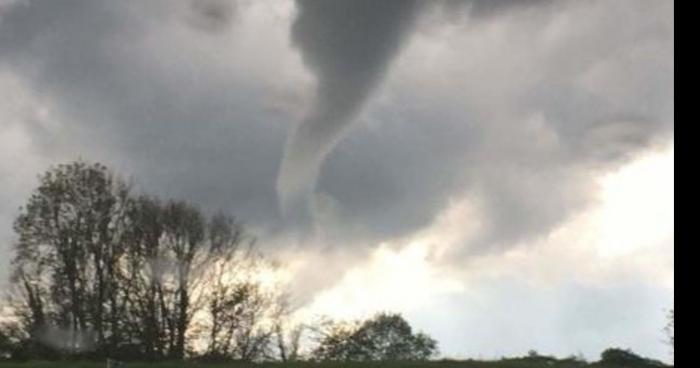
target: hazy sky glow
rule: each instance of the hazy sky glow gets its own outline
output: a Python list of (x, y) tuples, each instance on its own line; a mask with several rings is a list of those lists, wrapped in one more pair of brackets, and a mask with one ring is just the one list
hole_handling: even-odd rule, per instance
[(262, 250), (285, 263), (284, 272), (303, 316), (362, 317), (379, 310), (400, 310), (417, 326), (438, 338), (445, 356), (493, 357), (525, 353), (530, 349), (560, 355), (582, 353), (593, 359), (605, 347), (620, 346), (661, 359), (669, 359), (662, 341), (665, 311), (673, 306), (674, 280), (674, 92), (674, 2), (666, 0), (439, 0), (428, 2), (404, 0), (309, 1), (199, 0), (112, 1), (106, 0), (0, 0), (0, 269), (7, 270), (13, 217), (36, 183), (36, 176), (53, 164), (76, 159), (97, 160), (134, 179), (137, 190), (196, 202), (209, 212), (224, 208), (241, 218), (257, 236)]

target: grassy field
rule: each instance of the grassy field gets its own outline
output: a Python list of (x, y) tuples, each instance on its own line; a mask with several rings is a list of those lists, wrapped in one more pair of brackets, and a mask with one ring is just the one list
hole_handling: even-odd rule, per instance
[[(264, 363), (257, 364), (245, 363), (215, 363), (175, 362), (147, 363), (127, 363), (124, 367), (131, 368), (192, 368), (196, 367), (203, 368), (244, 368), (248, 367), (265, 368), (373, 368), (405, 368), (526, 368), (538, 368), (542, 367), (557, 368), (605, 367), (597, 364), (584, 365), (567, 362), (547, 363), (543, 362), (515, 360), (508, 360), (504, 361), (455, 361), (421, 362), (369, 363)], [(0, 368), (101, 368), (106, 367), (106, 363), (94, 362), (77, 362), (73, 361), (57, 362), (50, 362), (34, 361), (32, 362), (0, 362)]]

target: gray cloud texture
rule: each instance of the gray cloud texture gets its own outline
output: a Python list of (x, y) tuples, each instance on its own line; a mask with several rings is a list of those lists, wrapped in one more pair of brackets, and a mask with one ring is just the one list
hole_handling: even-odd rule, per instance
[(143, 189), (161, 192), (166, 195), (187, 197), (207, 207), (233, 205), (222, 198), (235, 198), (236, 206), (254, 218), (261, 212), (274, 213), (276, 207), (272, 185), (260, 186), (260, 182), (274, 182), (276, 163), (281, 153), (285, 128), (278, 113), (268, 105), (264, 83), (243, 78), (243, 74), (265, 73), (248, 65), (246, 70), (237, 70), (236, 59), (241, 59), (232, 52), (222, 60), (213, 55), (226, 42), (201, 33), (199, 27), (190, 27), (190, 3), (163, 2), (146, 5), (128, 2), (94, 1), (19, 3), (1, 22), (3, 38), (0, 48), (4, 66), (27, 78), (32, 89), (50, 96), (64, 122), (56, 131), (36, 131), (31, 134), (45, 155), (63, 153), (70, 158), (100, 159), (125, 169), (124, 174), (134, 176)]
[[(466, 267), (475, 254), (500, 252), (547, 233), (595, 202), (599, 187), (596, 178), (673, 139), (674, 117), (673, 1), (651, 0), (588, 1), (506, 0), (380, 1), (376, 0), (218, 1), (0, 0), (0, 189), (0, 269), (6, 269), (13, 217), (36, 183), (36, 175), (52, 164), (75, 159), (99, 160), (132, 177), (139, 191), (194, 201), (208, 211), (229, 210), (261, 235), (260, 246), (273, 253), (275, 246), (319, 244), (326, 249), (303, 249), (325, 263), (323, 279), (314, 266), (301, 273), (302, 287), (329, 286), (348, 267), (379, 242), (407, 236), (430, 224), (452, 202), (467, 199), (477, 210), (462, 220), (466, 228), (478, 223), (477, 233), (452, 251), (449, 266)], [(314, 231), (324, 233), (316, 238), (279, 215), (278, 194), (293, 207), (313, 196)], [(493, 305), (507, 305), (516, 291), (483, 285), (485, 295), (495, 293)], [(643, 302), (661, 295), (640, 282), (624, 290)], [(455, 323), (497, 332), (489, 323), (450, 321), (435, 327), (448, 337)], [(446, 316), (475, 299), (459, 295), (441, 304)], [(532, 308), (536, 315), (540, 305), (555, 307), (575, 297), (549, 298), (545, 291)], [(574, 305), (552, 330), (568, 329), (582, 307)], [(614, 297), (601, 301), (608, 316), (623, 310), (621, 299)], [(609, 335), (645, 328), (633, 321), (621, 321)], [(613, 291), (565, 289), (588, 300)], [(427, 317), (413, 316), (428, 327)], [(582, 337), (570, 346), (589, 343)], [(639, 318), (650, 314), (639, 308)]]
[(191, 11), (188, 18), (193, 26), (209, 31), (215, 32), (223, 30), (233, 22), (236, 12), (236, 8), (237, 2), (224, 0), (199, 0), (195, 1), (191, 1), (190, 5)]
[(299, 48), (304, 62), (317, 78), (316, 100), (308, 115), (291, 134), (281, 166), (277, 184), (277, 188), (283, 208), (302, 205), (315, 188), (316, 178), (324, 159), (356, 116), (372, 91), (381, 81), (389, 65), (411, 28), (418, 11), (419, 3), (413, 0), (388, 0), (379, 2), (371, 0), (345, 1), (316, 1), (300, 0), (296, 2), (298, 14), (291, 31), (292, 43)]
[[(348, 211), (380, 231), (405, 231), (424, 223), (452, 199), (467, 195), (481, 208), (480, 218), (464, 218), (465, 223), (482, 222), (481, 234), (464, 251), (498, 250), (533, 236), (542, 235), (596, 199), (596, 176), (628, 161), (641, 151), (663, 144), (672, 136), (673, 110), (672, 3), (556, 3), (543, 1), (507, 7), (505, 1), (498, 9), (500, 16), (488, 23), (468, 12), (469, 7), (461, 3), (464, 19), (459, 23), (437, 27), (431, 20), (402, 55), (379, 97), (364, 116), (367, 129), (358, 129), (330, 155), (319, 184)], [(622, 30), (614, 19), (626, 16), (630, 18)], [(478, 15), (496, 17), (491, 10), (481, 9)], [(657, 19), (642, 16), (657, 11)]]
[[(19, 1), (3, 8), (0, 18), (0, 69), (18, 80), (41, 104), (50, 106), (52, 113), (37, 120), (14, 115), (15, 127), (30, 137), (31, 152), (39, 158), (34, 175), (57, 161), (80, 158), (102, 160), (135, 179), (141, 189), (163, 195), (190, 199), (211, 210), (229, 209), (255, 228), (274, 233), (280, 224), (276, 194), (289, 198), (311, 189), (318, 170), (317, 194), (325, 198), (338, 222), (336, 244), (367, 244), (412, 232), (430, 222), (452, 199), (468, 197), (481, 208), (478, 220), (483, 225), (477, 241), (465, 245), (465, 252), (503, 249), (529, 237), (541, 235), (592, 201), (596, 192), (595, 176), (625, 163), (639, 153), (671, 139), (673, 131), (673, 3), (665, 1), (526, 1), (463, 1), (427, 6), (411, 1), (328, 1), (292, 3), (155, 1), (151, 3), (67, 0), (63, 1)], [(2, 217), (9, 219), (28, 192), (24, 185), (19, 193), (7, 193)], [(289, 12), (280, 4), (296, 5), (296, 12)]]

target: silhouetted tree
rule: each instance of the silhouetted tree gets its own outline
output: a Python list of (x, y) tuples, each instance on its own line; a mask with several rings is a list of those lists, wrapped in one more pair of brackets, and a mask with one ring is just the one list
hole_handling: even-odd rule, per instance
[(674, 309), (671, 309), (671, 310), (668, 315), (668, 320), (667, 324), (665, 328), (666, 334), (667, 332), (668, 341), (672, 348), (674, 347), (674, 338), (675, 318), (675, 314)]
[(207, 346), (202, 353), (207, 360), (233, 360), (254, 361), (272, 358), (273, 340), (278, 323), (286, 316), (285, 299), (276, 286), (264, 286), (257, 280), (258, 272), (274, 273), (274, 265), (251, 252), (253, 243), (240, 241), (244, 238), (241, 234), (234, 234), (228, 239), (236, 239), (237, 244), (245, 244), (242, 250), (237, 246), (223, 248), (216, 251), (218, 255), (201, 276), (199, 306), (195, 326), (192, 336), (193, 345)]
[(277, 309), (274, 320), (274, 341), (277, 352), (278, 359), (283, 362), (297, 361), (301, 359), (301, 344), (304, 334), (307, 329), (305, 325), (298, 323), (291, 323), (289, 316), (290, 311), (289, 307), (288, 300), (284, 299), (277, 303)]
[(165, 317), (170, 334), (169, 341), (169, 357), (177, 359), (183, 359), (185, 352), (185, 338), (192, 313), (190, 306), (191, 289), (195, 264), (195, 258), (201, 251), (205, 251), (205, 220), (200, 211), (184, 202), (169, 202), (163, 209), (162, 217), (163, 221), (163, 232), (161, 239), (166, 252), (160, 260), (169, 263), (171, 273), (170, 284), (174, 292), (168, 312)]
[(314, 360), (327, 361), (325, 360), (343, 361), (352, 360), (353, 354), (355, 350), (353, 336), (355, 332), (359, 329), (360, 321), (343, 321), (323, 320), (314, 329), (317, 345), (311, 355)]
[(612, 367), (646, 368), (661, 367), (667, 367), (664, 363), (654, 360), (642, 357), (629, 350), (614, 348), (609, 348), (601, 353), (601, 359), (599, 363), (600, 365)]
[(664, 329), (667, 337), (667, 341), (666, 341), (669, 345), (671, 349), (671, 355), (674, 356), (675, 345), (675, 341), (674, 335), (675, 331), (675, 312), (673, 308), (668, 312), (667, 319), (667, 323)]
[(322, 336), (319, 343), (313, 354), (316, 359), (321, 360), (366, 361), (402, 361), (425, 360), (436, 354), (437, 350), (437, 342), (424, 333), (414, 334), (410, 325), (401, 315), (382, 313), (361, 323), (347, 324), (329, 323), (322, 330)]
[(39, 185), (20, 212), (13, 226), (20, 240), (15, 244), (8, 313), (10, 323), (2, 328), (2, 343), (6, 346), (5, 331), (18, 331), (14, 335), (20, 350), (37, 358), (59, 353), (83, 353), (89, 351), (94, 356), (139, 359), (183, 359), (188, 352), (195, 333), (193, 319), (199, 313), (212, 322), (207, 333), (210, 352), (224, 354), (231, 358), (253, 360), (269, 353), (273, 333), (272, 322), (278, 290), (263, 290), (255, 278), (241, 278), (235, 275), (255, 273), (256, 262), (252, 254), (253, 241), (243, 236), (243, 229), (231, 216), (221, 214), (208, 218), (197, 208), (183, 201), (162, 201), (152, 197), (131, 195), (128, 185), (102, 165), (76, 162), (54, 167), (41, 176)]
[(60, 166), (49, 171), (40, 178), (40, 185), (32, 194), (13, 225), (19, 239), (15, 246), (12, 280), (15, 287), (13, 297), (25, 330), (33, 340), (48, 339), (53, 345), (74, 353), (89, 348), (86, 344), (94, 334), (97, 345), (106, 348), (106, 336), (112, 336), (111, 341), (119, 340), (120, 332), (117, 319), (107, 317), (117, 314), (121, 304), (114, 298), (119, 270), (117, 263), (123, 253), (122, 238), (125, 228), (124, 216), (130, 203), (128, 186), (116, 178), (102, 165), (77, 162)]
[(12, 340), (3, 329), (0, 329), (0, 360), (5, 359), (12, 357), (15, 346), (15, 344)]

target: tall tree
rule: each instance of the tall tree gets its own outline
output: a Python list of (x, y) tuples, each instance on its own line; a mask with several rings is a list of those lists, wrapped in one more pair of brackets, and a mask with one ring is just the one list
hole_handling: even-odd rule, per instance
[(118, 269), (115, 264), (123, 252), (121, 242), (124, 231), (124, 215), (129, 205), (128, 186), (109, 172), (104, 165), (75, 162), (51, 169), (40, 178), (40, 185), (33, 193), (15, 221), (14, 228), (19, 237), (15, 250), (13, 281), (17, 287), (15, 297), (25, 306), (24, 321), (30, 334), (37, 339), (50, 334), (48, 330), (60, 331), (65, 337), (59, 344), (68, 351), (77, 352), (86, 348), (84, 339), (96, 333), (98, 345), (105, 346), (106, 335), (119, 336), (114, 319), (107, 323), (106, 316), (118, 308), (117, 302), (109, 297), (114, 292)]
[(279, 320), (282, 314), (283, 299), (276, 286), (265, 286), (260, 283), (258, 277), (260, 272), (274, 273), (274, 266), (254, 252), (254, 242), (247, 237), (233, 219), (219, 214), (212, 219), (210, 229), (213, 258), (207, 264), (206, 270), (199, 275), (195, 292), (201, 297), (195, 298), (197, 305), (194, 309), (197, 314), (193, 342), (205, 346), (202, 353), (209, 360), (226, 360), (231, 359), (251, 361), (269, 358), (274, 330), (274, 322)]
[[(40, 182), (15, 221), (14, 228), (18, 236), (13, 263), (12, 290), (9, 300), (17, 333), (13, 335), (27, 348), (75, 354), (89, 351), (100, 356), (158, 359), (183, 359), (190, 353), (198, 353), (195, 341), (205, 328), (209, 353), (238, 359), (255, 360), (268, 355), (279, 290), (262, 288), (256, 274), (263, 262), (252, 250), (254, 242), (231, 216), (220, 214), (208, 218), (196, 207), (184, 201), (161, 201), (154, 197), (130, 195), (130, 187), (101, 164), (74, 163), (53, 167), (40, 177)], [(205, 326), (195, 318), (203, 318), (211, 323)]]
[(205, 220), (200, 211), (184, 202), (169, 202), (165, 207), (163, 213), (163, 241), (170, 257), (166, 259), (174, 271), (171, 279), (175, 292), (169, 316), (165, 316), (169, 322), (171, 335), (170, 342), (170, 357), (178, 359), (183, 359), (185, 352), (185, 339), (191, 316), (190, 300), (191, 292), (192, 274), (195, 266), (194, 261), (199, 252), (205, 251)]

